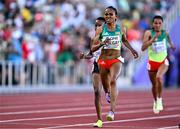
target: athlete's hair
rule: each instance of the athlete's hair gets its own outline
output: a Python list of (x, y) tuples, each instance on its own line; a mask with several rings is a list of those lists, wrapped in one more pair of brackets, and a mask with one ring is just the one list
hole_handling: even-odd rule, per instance
[(108, 9), (112, 9), (115, 13), (117, 16), (117, 9), (116, 8), (112, 6), (109, 6), (104, 10)]
[(103, 17), (99, 17), (95, 19), (98, 20), (105, 22), (105, 19)]
[[(105, 19), (103, 17), (99, 17), (95, 19), (98, 20), (99, 20), (105, 23)], [(96, 29), (97, 25), (95, 22), (95, 27)]]
[(153, 18), (153, 23), (155, 19), (159, 19), (162, 20), (163, 23), (163, 17), (159, 15), (155, 15)]

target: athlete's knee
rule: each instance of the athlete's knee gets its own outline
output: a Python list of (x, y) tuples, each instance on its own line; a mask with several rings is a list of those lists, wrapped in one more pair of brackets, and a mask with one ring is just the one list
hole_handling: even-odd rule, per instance
[(99, 88), (94, 88), (94, 92), (95, 96), (100, 96), (100, 92)]
[(156, 78), (158, 82), (162, 82), (163, 81), (163, 77), (161, 76), (156, 76)]
[(116, 79), (112, 79), (110, 83), (111, 86), (116, 86)]

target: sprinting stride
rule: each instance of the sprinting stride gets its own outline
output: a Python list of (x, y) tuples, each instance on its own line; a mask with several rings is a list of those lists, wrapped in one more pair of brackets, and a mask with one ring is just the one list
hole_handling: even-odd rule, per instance
[(102, 47), (101, 52), (101, 54), (98, 61), (98, 65), (100, 69), (100, 74), (102, 82), (104, 89), (109, 89), (110, 91), (110, 110), (106, 116), (107, 120), (111, 121), (114, 120), (115, 107), (117, 99), (118, 94), (118, 90), (116, 82), (120, 74), (122, 63), (124, 60), (121, 56), (121, 50), (122, 42), (129, 49), (135, 58), (139, 57), (138, 56), (138, 53), (132, 48), (126, 38), (125, 32), (120, 26), (116, 24), (117, 16), (117, 12), (116, 8), (110, 6), (106, 8), (104, 12), (104, 16), (106, 24), (105, 23), (102, 27), (102, 32), (94, 38), (92, 49), (93, 50), (95, 50), (101, 47)]
[(148, 49), (148, 62), (147, 67), (150, 80), (152, 84), (152, 92), (154, 100), (153, 105), (153, 111), (154, 113), (158, 113), (163, 110), (162, 93), (163, 81), (163, 77), (166, 72), (167, 72), (169, 64), (169, 62), (167, 58), (168, 53), (167, 50), (169, 46), (174, 50), (175, 50), (175, 48), (171, 41), (171, 40), (168, 33), (164, 30), (162, 29), (163, 23), (163, 18), (160, 16), (157, 15), (153, 17), (152, 29), (150, 30), (145, 31), (145, 33), (143, 39), (142, 51)]

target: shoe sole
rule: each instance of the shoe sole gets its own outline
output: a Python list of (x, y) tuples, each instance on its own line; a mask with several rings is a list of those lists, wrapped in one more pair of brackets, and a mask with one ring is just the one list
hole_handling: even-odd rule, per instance
[(159, 114), (161, 112), (158, 110), (153, 110), (154, 114)]
[(162, 111), (163, 109), (164, 108), (160, 108), (158, 109), (157, 107), (157, 110)]
[(114, 120), (111, 116), (107, 116), (106, 119), (109, 121), (113, 121)]
[(102, 126), (93, 125), (94, 128), (102, 128)]

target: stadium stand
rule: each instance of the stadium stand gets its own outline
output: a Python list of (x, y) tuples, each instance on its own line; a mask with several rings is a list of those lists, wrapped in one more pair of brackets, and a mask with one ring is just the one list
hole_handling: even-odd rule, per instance
[[(140, 59), (135, 61), (131, 61), (132, 56), (130, 54), (124, 47), (122, 52), (126, 60), (123, 69), (119, 83), (120, 86), (135, 85), (148, 85), (148, 82), (146, 78), (139, 80), (135, 77), (143, 72), (138, 66), (146, 67), (142, 64), (145, 60), (144, 53), (142, 53), (140, 49), (142, 42), (141, 40), (144, 32), (149, 27), (150, 19), (156, 14), (161, 14), (166, 20), (165, 26), (169, 31), (173, 41), (177, 46), (178, 40), (176, 36), (179, 31), (176, 29), (179, 24), (179, 14), (180, 4), (179, 0), (145, 0), (141, 1), (121, 0), (103, 0), (105, 1), (97, 0), (88, 1), (84, 0), (8, 0), (2, 0), (0, 3), (0, 88), (7, 89), (11, 89), (14, 87), (22, 88), (43, 87), (43, 88), (50, 87), (54, 87), (78, 85), (77, 87), (91, 85), (91, 69), (92, 61), (79, 60), (78, 56), (81, 51), (88, 51), (90, 44), (90, 38), (92, 34), (94, 19), (103, 15), (102, 13), (105, 7), (111, 5), (115, 6), (120, 11), (118, 16), (122, 24), (127, 27), (127, 37), (133, 47), (142, 55)], [(175, 82), (171, 85), (179, 85), (178, 71), (179, 67), (177, 64), (177, 67), (173, 67), (174, 75), (176, 79), (171, 81)], [(178, 48), (174, 56), (179, 54), (180, 49)], [(179, 58), (176, 58), (177, 63)]]

